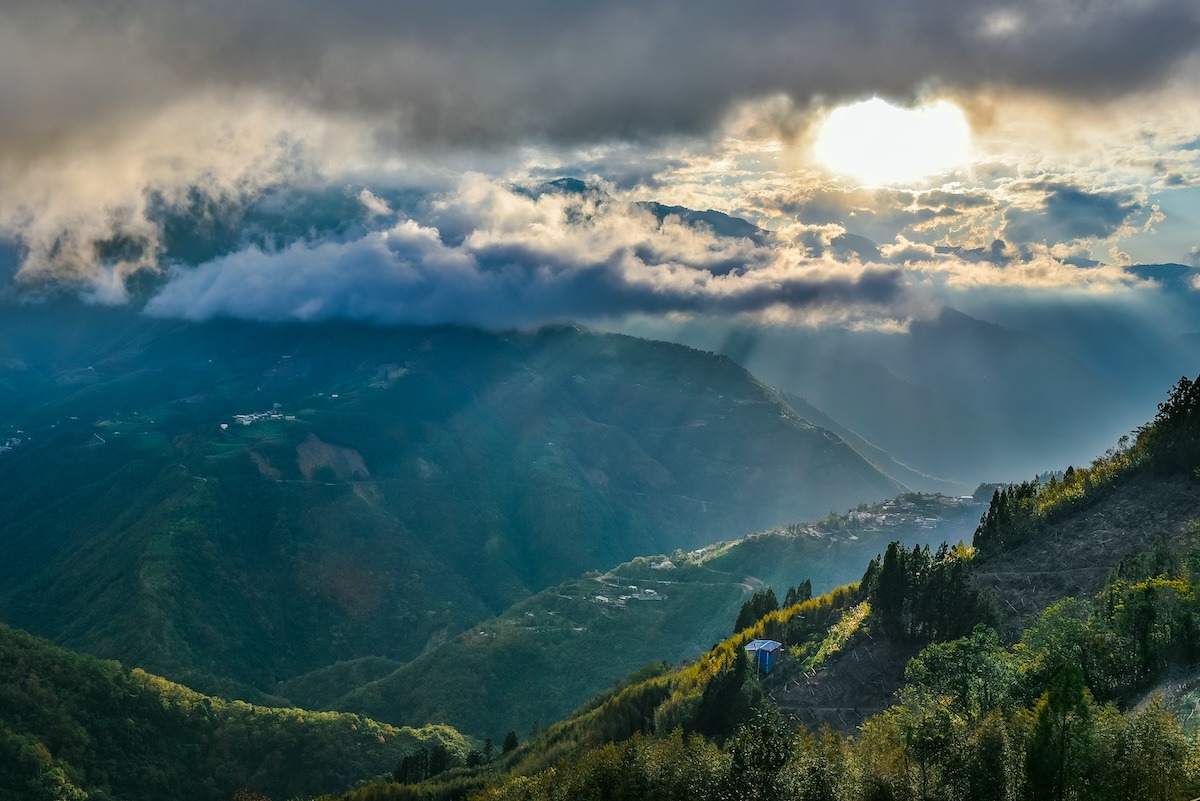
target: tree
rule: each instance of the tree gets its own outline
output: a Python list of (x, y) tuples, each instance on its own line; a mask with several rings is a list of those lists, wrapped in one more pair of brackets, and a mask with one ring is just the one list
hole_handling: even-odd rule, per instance
[(783, 769), (790, 758), (792, 739), (790, 730), (774, 706), (764, 705), (747, 724), (742, 727), (729, 743), (730, 764), (727, 779), (727, 797), (748, 801), (777, 801), (783, 794)]
[(519, 746), (519, 741), (516, 733), (514, 730), (510, 730), (505, 737), (502, 746), (502, 754), (506, 754), (516, 750)]
[(952, 746), (954, 734), (954, 721), (950, 711), (940, 699), (919, 688), (906, 688), (902, 693), (902, 704), (899, 709), (900, 725), (905, 751), (918, 767), (919, 797), (923, 801), (930, 797), (930, 786)]
[(796, 603), (804, 603), (812, 598), (812, 584), (810, 579), (805, 579), (795, 588), (796, 598)]
[(899, 633), (903, 626), (904, 603), (908, 581), (906, 566), (906, 555), (898, 542), (893, 542), (888, 545), (878, 572), (872, 606), (884, 627), (893, 633)]
[(752, 711), (752, 704), (742, 691), (749, 672), (749, 663), (744, 650), (738, 649), (732, 661), (724, 665), (706, 684), (698, 705), (692, 725), (693, 730), (719, 740), (727, 736), (748, 719)]
[(1200, 376), (1194, 381), (1184, 375), (1169, 392), (1167, 400), (1159, 404), (1157, 414), (1153, 422), (1138, 432), (1137, 445), (1151, 456), (1157, 469), (1165, 473), (1189, 471), (1200, 466)]
[(1092, 715), (1083, 673), (1076, 661), (1063, 664), (1053, 677), (1050, 688), (1039, 700), (1034, 710), (1035, 721), (1026, 756), (1026, 766), (1032, 801), (1063, 801), (1071, 788), (1079, 784), (1083, 776), (1092, 733)]
[(910, 661), (905, 672), (906, 681), (924, 689), (935, 696), (950, 698), (951, 710), (971, 720), (981, 718), (1004, 701), (1016, 680), (1016, 674), (1011, 655), (1000, 645), (997, 632), (980, 623), (969, 636), (948, 642), (930, 645)]
[(395, 782), (402, 784), (414, 784), (449, 770), (452, 766), (453, 758), (451, 753), (445, 745), (438, 743), (428, 748), (404, 755), (391, 776)]
[(1189, 742), (1179, 723), (1164, 706), (1162, 697), (1156, 694), (1148, 706), (1132, 715), (1125, 726), (1122, 751), (1128, 755), (1128, 764), (1123, 766), (1122, 774), (1126, 781), (1125, 797), (1157, 801), (1181, 797), (1187, 777), (1185, 768), (1190, 749)]
[[(976, 726), (966, 746), (962, 761), (962, 797), (978, 801), (1003, 801), (1011, 797), (1010, 790), (1013, 781), (1009, 771), (1012, 750), (1003, 716), (999, 710), (995, 710)], [(1018, 768), (1013, 774), (1020, 773)]]
[(805, 602), (812, 598), (812, 589), (811, 580), (806, 579), (794, 588), (789, 588), (785, 596), (784, 607), (788, 607)]
[(736, 621), (734, 631), (736, 633), (750, 627), (767, 615), (779, 609), (779, 605), (773, 589), (768, 587), (755, 593), (750, 600), (743, 604)]

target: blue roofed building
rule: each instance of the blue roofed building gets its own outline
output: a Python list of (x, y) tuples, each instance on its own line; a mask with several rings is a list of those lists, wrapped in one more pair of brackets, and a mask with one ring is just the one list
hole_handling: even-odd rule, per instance
[(783, 645), (778, 641), (763, 639), (756, 639), (746, 645), (745, 650), (754, 661), (757, 673), (763, 675), (771, 673), (776, 666)]

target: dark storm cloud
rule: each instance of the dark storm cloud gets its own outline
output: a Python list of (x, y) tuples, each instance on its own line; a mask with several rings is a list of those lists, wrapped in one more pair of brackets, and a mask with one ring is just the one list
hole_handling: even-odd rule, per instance
[(268, 2), (264, 0), (109, 0), (84, 4), (65, 0), (9, 0), (0, 16), (0, 133), (7, 145), (54, 137), (68, 127), (144, 110), (196, 90), (264, 91), (322, 111), (370, 117), (392, 136), (429, 142), (518, 140), (531, 135), (578, 141), (708, 129), (736, 100), (782, 91), (798, 101), (873, 92), (904, 95), (932, 82), (950, 86), (1007, 85), (1095, 97), (1135, 90), (1159, 79), (1200, 44), (1200, 10), (1194, 0), (1151, 0), (1103, 3), (1063, 0), (1012, 3), (999, 12), (992, 0), (934, 0), (908, 4), (881, 0), (727, 2), (720, 0), (579, 3), (550, 0), (407, 2), (380, 3), (375, 0)]
[(1089, 191), (1067, 184), (1048, 184), (1039, 188), (1046, 192), (1040, 207), (1032, 210), (1014, 209), (1008, 211), (1006, 233), (1008, 240), (1019, 242), (1068, 242), (1089, 239), (1103, 239), (1114, 235), (1129, 223), (1131, 219), (1146, 209), (1145, 204), (1132, 193), (1125, 191)]

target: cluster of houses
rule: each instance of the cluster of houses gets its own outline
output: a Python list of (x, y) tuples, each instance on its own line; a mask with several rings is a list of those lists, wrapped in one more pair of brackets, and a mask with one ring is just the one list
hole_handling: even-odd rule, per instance
[(659, 594), (656, 590), (648, 588), (643, 589), (630, 584), (627, 588), (630, 592), (625, 594), (620, 594), (615, 598), (601, 594), (594, 595), (592, 599), (595, 603), (609, 604), (624, 608), (629, 601), (666, 601), (666, 596)]
[(970, 496), (955, 497), (941, 496), (933, 500), (925, 500), (919, 504), (903, 497), (893, 499), (871, 508), (861, 508), (848, 512), (847, 518), (851, 524), (864, 530), (880, 530), (902, 526), (918, 528), (924, 530), (933, 530), (945, 521), (938, 513), (938, 507), (977, 506), (977, 502)]
[[(233, 424), (244, 426), (248, 426), (256, 422), (265, 421), (292, 421), (296, 420), (296, 415), (286, 415), (281, 412), (279, 404), (275, 404), (271, 411), (258, 412), (246, 414), (237, 414), (233, 415)], [(228, 423), (220, 423), (221, 430), (227, 430), (230, 424)]]

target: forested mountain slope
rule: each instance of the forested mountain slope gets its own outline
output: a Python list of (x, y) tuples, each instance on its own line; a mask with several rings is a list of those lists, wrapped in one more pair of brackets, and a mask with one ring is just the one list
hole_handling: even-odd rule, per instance
[(7, 801), (81, 801), (85, 799), (120, 801), (214, 801), (244, 790), (283, 798), (342, 789), (392, 769), (405, 753), (437, 746), (447, 748), (462, 763), (472, 744), (449, 727), (396, 728), (354, 715), (268, 708), (204, 696), (150, 674), (64, 650), (25, 633), (0, 625), (0, 799)]
[(643, 554), (700, 546), (733, 532), (767, 528), (895, 494), (903, 489), (836, 436), (799, 418), (774, 393), (726, 358), (673, 345), (565, 328), (500, 335), (464, 329), (386, 328), (347, 324), (274, 326), (221, 321), (198, 325), (130, 317), (126, 311), (51, 306), (8, 309), (0, 321), (0, 427), (0, 618), (71, 647), (145, 667), (200, 688), (266, 700), (277, 683), (344, 660), (371, 657), (403, 662), (552, 583)]
[[(480, 799), (567, 799), (601, 793), (603, 797), (864, 799), (1192, 799), (1200, 790), (1200, 743), (1177, 715), (1195, 723), (1194, 694), (1186, 691), (1200, 661), (1200, 524), (1174, 519), (1191, 513), (1181, 499), (1200, 485), (1200, 385), (1184, 378), (1173, 388), (1153, 421), (1099, 460), (1051, 479), (998, 489), (975, 534), (974, 547), (906, 548), (895, 542), (869, 564), (860, 582), (771, 613), (681, 670), (638, 680), (597, 699), (508, 758), (483, 769), (431, 777), (419, 789), (436, 797), (470, 796)], [(1037, 564), (1029, 579), (1051, 603), (1025, 617), (996, 595), (995, 570), (1031, 544), (1069, 538), (1091, 548), (1065, 564)], [(767, 676), (748, 664), (743, 645), (764, 636), (784, 643), (782, 662)], [(347, 796), (354, 799), (406, 798), (413, 788), (382, 783)], [(853, 737), (810, 730), (833, 710)], [(1101, 525), (1132, 521), (1134, 504), (1152, 521), (1141, 528), (1115, 532)], [(1070, 578), (1084, 559), (1106, 572), (1096, 583)], [(1174, 677), (1178, 690), (1166, 700), (1145, 694)], [(1096, 545), (1124, 533), (1119, 547)], [(1168, 502), (1165, 518), (1153, 511)]]

